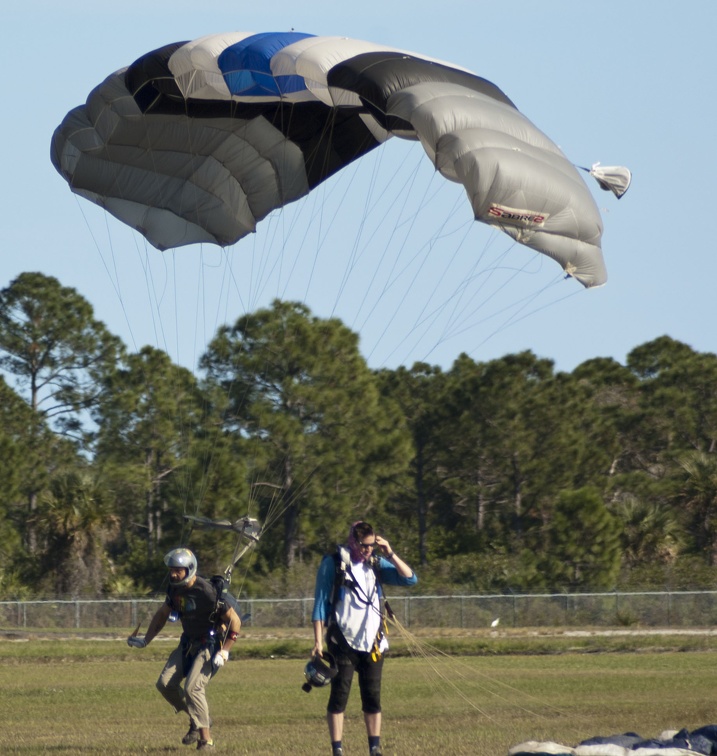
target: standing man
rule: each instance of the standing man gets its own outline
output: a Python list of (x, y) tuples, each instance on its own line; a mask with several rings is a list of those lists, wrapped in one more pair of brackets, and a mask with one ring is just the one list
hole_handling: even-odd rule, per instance
[(336, 658), (338, 673), (331, 681), (331, 691), (327, 707), (327, 721), (334, 756), (343, 756), (342, 739), (344, 716), (354, 673), (357, 672), (370, 755), (381, 756), (381, 709), (380, 696), (384, 652), (388, 648), (381, 599), (381, 584), (408, 586), (416, 584), (417, 578), (411, 569), (394, 551), (386, 539), (376, 534), (370, 524), (360, 521), (351, 526), (347, 544), (339, 547), (337, 552), (324, 557), (317, 573), (314, 606), (312, 616), (315, 642), (312, 655), (323, 657), (324, 629), (329, 652)]
[(206, 695), (206, 687), (213, 675), (227, 660), (241, 627), (241, 621), (234, 609), (222, 602), (217, 590), (211, 582), (197, 575), (197, 561), (195, 555), (185, 547), (169, 551), (163, 560), (169, 569), (169, 584), (166, 601), (154, 615), (144, 637), (129, 636), (128, 645), (138, 648), (146, 647), (162, 629), (172, 613), (176, 613), (181, 621), (183, 632), (178, 646), (170, 655), (157, 682), (157, 689), (177, 712), (182, 711), (189, 715), (189, 730), (181, 741), (185, 745), (197, 744), (197, 750), (212, 750), (214, 746), (210, 730), (211, 723)]

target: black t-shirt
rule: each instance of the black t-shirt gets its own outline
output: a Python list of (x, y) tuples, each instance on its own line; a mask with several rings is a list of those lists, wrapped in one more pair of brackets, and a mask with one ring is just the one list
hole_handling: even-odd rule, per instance
[(215, 624), (214, 614), (217, 602), (217, 592), (213, 585), (204, 578), (197, 576), (191, 587), (181, 586), (177, 587), (170, 585), (167, 594), (167, 602), (171, 609), (179, 613), (184, 633), (190, 640), (199, 640), (206, 637)]

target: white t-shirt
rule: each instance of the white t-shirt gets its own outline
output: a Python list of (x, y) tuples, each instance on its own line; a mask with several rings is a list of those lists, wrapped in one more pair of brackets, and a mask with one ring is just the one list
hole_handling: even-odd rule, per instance
[(353, 649), (364, 652), (372, 651), (381, 623), (379, 590), (374, 571), (366, 562), (352, 563), (347, 559), (346, 581), (354, 581), (355, 587), (344, 586), (336, 605), (336, 621), (347, 642)]

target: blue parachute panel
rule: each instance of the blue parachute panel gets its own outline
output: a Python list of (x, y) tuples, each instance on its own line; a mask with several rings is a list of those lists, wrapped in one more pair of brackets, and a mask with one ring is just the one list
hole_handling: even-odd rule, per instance
[(293, 43), (314, 35), (295, 32), (285, 33), (264, 33), (253, 35), (229, 47), (220, 54), (217, 61), (218, 67), (223, 73), (228, 88), (233, 95), (267, 97), (301, 91), (306, 89), (303, 77), (296, 75), (273, 77), (270, 65), (271, 59), (278, 51)]

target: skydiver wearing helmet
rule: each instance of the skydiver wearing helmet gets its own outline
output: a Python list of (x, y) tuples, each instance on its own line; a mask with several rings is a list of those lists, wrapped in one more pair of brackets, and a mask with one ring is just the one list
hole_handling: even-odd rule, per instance
[(167, 553), (163, 560), (169, 569), (169, 582), (166, 601), (154, 615), (143, 638), (133, 635), (128, 638), (128, 645), (138, 648), (145, 648), (162, 629), (172, 613), (176, 613), (181, 621), (183, 632), (178, 646), (171, 653), (157, 681), (157, 689), (177, 712), (182, 711), (189, 715), (189, 730), (181, 741), (185, 746), (197, 742), (197, 750), (211, 750), (214, 746), (210, 729), (211, 723), (206, 695), (206, 687), (214, 674), (224, 665), (241, 628), (240, 618), (231, 606), (222, 602), (213, 583), (197, 575), (197, 558), (188, 548), (177, 548)]
[(330, 679), (331, 691), (327, 706), (327, 721), (334, 756), (343, 756), (342, 738), (344, 716), (354, 672), (357, 672), (370, 756), (382, 756), (380, 739), (382, 718), (380, 696), (384, 652), (388, 648), (382, 606), (382, 584), (409, 586), (416, 584), (417, 578), (410, 567), (397, 555), (385, 538), (376, 534), (370, 524), (360, 521), (351, 526), (347, 544), (323, 558), (317, 574), (314, 606), (312, 615), (315, 643), (311, 658), (323, 657), (324, 629), (329, 652), (338, 670)]

